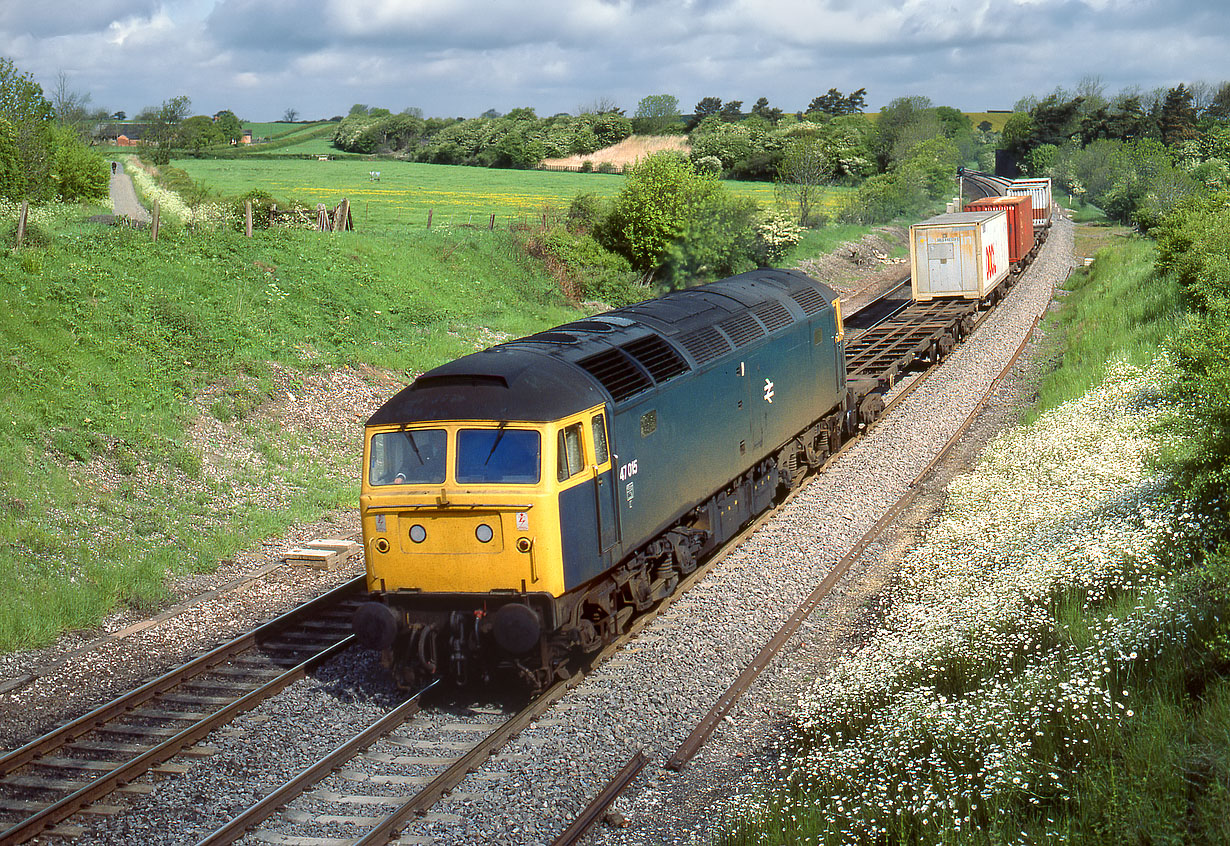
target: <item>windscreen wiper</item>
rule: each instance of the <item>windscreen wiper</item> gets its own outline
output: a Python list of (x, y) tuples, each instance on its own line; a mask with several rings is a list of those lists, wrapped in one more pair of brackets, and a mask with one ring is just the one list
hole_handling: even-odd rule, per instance
[(507, 425), (507, 421), (501, 421), (497, 430), (497, 435), (493, 442), (492, 446), (488, 455), (484, 461), (484, 465), (486, 467), (503, 437), (505, 428)]

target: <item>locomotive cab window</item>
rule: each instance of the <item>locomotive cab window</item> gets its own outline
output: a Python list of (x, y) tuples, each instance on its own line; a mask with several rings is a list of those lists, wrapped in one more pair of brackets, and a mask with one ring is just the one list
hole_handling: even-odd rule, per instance
[(601, 414), (592, 417), (592, 429), (594, 444), (594, 466), (600, 466), (606, 464), (609, 458), (609, 451), (606, 432), (605, 415)]
[(510, 429), (502, 426), (495, 429), (463, 429), (458, 432), (456, 479), (459, 483), (534, 484), (540, 479), (541, 438), (536, 430)]
[(582, 443), (583, 428), (581, 422), (567, 426), (558, 433), (557, 466), (557, 477), (559, 481), (565, 481), (580, 472), (584, 467), (584, 457)]
[(376, 486), (399, 484), (439, 484), (445, 481), (447, 462), (447, 432), (442, 429), (407, 429), (399, 431), (379, 433), (372, 436), (370, 452), (369, 483)]

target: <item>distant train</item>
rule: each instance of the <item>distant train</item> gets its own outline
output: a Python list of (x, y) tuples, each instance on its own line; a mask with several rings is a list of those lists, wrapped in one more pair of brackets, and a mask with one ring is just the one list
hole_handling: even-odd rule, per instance
[(469, 355), (427, 372), (384, 404), (366, 423), (360, 508), (370, 597), (354, 615), (359, 641), (380, 651), (398, 683), (406, 687), (440, 674), (460, 684), (504, 676), (537, 690), (574, 671), (575, 659), (595, 652), (622, 633), (631, 619), (668, 596), (707, 554), (729, 539), (883, 410), (883, 382), (847, 382), (841, 305), (832, 289), (794, 270), (754, 271), (578, 321)]

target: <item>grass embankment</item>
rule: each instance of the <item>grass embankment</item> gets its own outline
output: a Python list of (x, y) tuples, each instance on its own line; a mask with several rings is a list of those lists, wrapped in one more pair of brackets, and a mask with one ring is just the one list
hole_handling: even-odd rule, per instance
[[(0, 651), (45, 643), (67, 628), (93, 626), (119, 603), (147, 604), (163, 597), (167, 575), (208, 570), (255, 540), (355, 498), (360, 421), (340, 440), (293, 406), (296, 386), (369, 365), (408, 380), (411, 374), (492, 343), (573, 318), (553, 281), (504, 234), (438, 230), (405, 233), (396, 240), (362, 233), (332, 235), (272, 229), (249, 239), (226, 231), (186, 233), (169, 226), (155, 245), (146, 233), (85, 223), (86, 210), (36, 211), (32, 248), (0, 253), (0, 451), (0, 611)], [(236, 452), (215, 449), (200, 432), (220, 427)]]
[(854, 655), (838, 664), (802, 701), (784, 744), (783, 771), (771, 774), (764, 792), (736, 803), (723, 843), (1222, 843), (1230, 840), (1230, 664), (1225, 657), (1225, 602), (1211, 604), (1177, 538), (1190, 532), (1190, 512), (1167, 496), (1160, 421), (1175, 411), (1167, 399), (1177, 371), (1157, 357), (1181, 326), (1179, 283), (1154, 271), (1154, 247), (1134, 240), (1075, 274), (1049, 329), (1064, 340), (1063, 354), (1044, 383), (1035, 420), (994, 440), (972, 473), (953, 481), (941, 520), (902, 562), (901, 575), (881, 596), (881, 624)]

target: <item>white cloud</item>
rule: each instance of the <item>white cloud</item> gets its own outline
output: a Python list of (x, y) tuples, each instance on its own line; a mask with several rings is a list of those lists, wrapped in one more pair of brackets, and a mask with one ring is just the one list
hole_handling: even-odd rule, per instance
[[(1186, 80), (1230, 78), (1224, 32), (1230, 31), (1230, 11), (1212, 0), (945, 0), (610, 0), (517, 0), (95, 0), (88, 4), (57, 0), (25, 3), (6, 0), (0, 10), (0, 39), (6, 54), (47, 86), (61, 68), (100, 105), (131, 111), (186, 92), (199, 112), (229, 107), (252, 119), (277, 116), (292, 99), (304, 115), (335, 115), (356, 102), (390, 106), (419, 105), (430, 115), (463, 115), (527, 105), (546, 115), (607, 95), (630, 111), (646, 93), (673, 93), (686, 111), (704, 95), (749, 101), (761, 96), (792, 112), (832, 86), (846, 92), (864, 86), (873, 109), (908, 93), (971, 110), (1007, 106), (1025, 94), (1042, 94), (1090, 73), (1102, 74), (1110, 94), (1130, 83), (1149, 89)], [(1028, 58), (1009, 58), (1019, 48)]]

